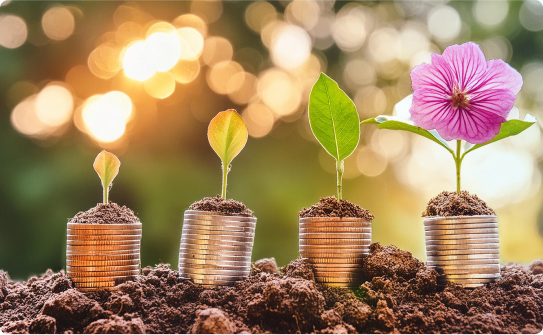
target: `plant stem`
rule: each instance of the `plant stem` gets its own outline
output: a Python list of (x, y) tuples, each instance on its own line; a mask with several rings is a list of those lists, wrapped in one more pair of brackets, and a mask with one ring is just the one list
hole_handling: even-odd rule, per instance
[(344, 170), (344, 161), (342, 160), (340, 161), (336, 161), (337, 179), (337, 190), (338, 200), (341, 200), (342, 198), (342, 178)]
[(225, 167), (224, 163), (222, 163), (223, 178), (222, 183), (222, 198), (225, 199), (226, 199), (227, 181), (227, 176), (230, 170), (230, 165)]
[(108, 204), (108, 198), (109, 188), (104, 186), (103, 187), (103, 202), (104, 204)]
[(461, 190), (461, 165), (462, 161), (461, 152), (461, 140), (457, 140), (457, 150), (455, 158), (456, 171), (457, 189), (457, 193), (460, 194)]

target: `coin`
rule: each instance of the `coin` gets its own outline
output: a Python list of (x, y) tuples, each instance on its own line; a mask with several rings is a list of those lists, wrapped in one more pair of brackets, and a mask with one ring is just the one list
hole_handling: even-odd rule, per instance
[(66, 267), (67, 273), (74, 272), (74, 271), (81, 272), (85, 271), (94, 272), (100, 272), (119, 271), (139, 270), (141, 265), (137, 265), (115, 266), (71, 266), (67, 265)]
[(365, 245), (369, 246), (371, 243), (371, 239), (329, 239), (325, 238), (319, 239), (313, 239), (299, 238), (299, 245)]
[(222, 254), (220, 255), (210, 254), (212, 255), (202, 254), (186, 253), (182, 253), (183, 257), (187, 259), (209, 260), (214, 260), (235, 261), (249, 261), (249, 263), (251, 259), (251, 255), (239, 256), (230, 256)]
[(498, 276), (499, 277), (485, 278), (478, 278), (472, 279), (466, 278), (462, 279), (456, 278), (451, 278), (445, 279), (440, 277), (438, 278), (438, 282), (451, 282), (459, 284), (471, 284), (488, 283), (496, 281), (500, 277)]
[(357, 252), (353, 252), (349, 253), (345, 252), (341, 253), (323, 252), (316, 252), (300, 251), (300, 255), (304, 258), (314, 259), (317, 258), (326, 258), (335, 259), (333, 258), (342, 259), (346, 258), (351, 259), (356, 259), (360, 261), (361, 261), (363, 256), (368, 254), (369, 253)]
[(194, 229), (206, 231), (218, 231), (222, 232), (226, 231), (233, 232), (241, 232), (254, 233), (257, 226), (241, 226), (229, 225), (223, 224), (219, 225), (199, 224), (201, 221), (188, 219), (183, 222), (183, 229)]
[(208, 280), (231, 281), (237, 281), (242, 280), (248, 277), (249, 273), (234, 273), (230, 274), (210, 273), (198, 273), (182, 272), (182, 276), (193, 279)]
[(435, 224), (452, 224), (483, 223), (493, 223), (497, 222), (497, 215), (475, 215), (471, 216), (460, 216), (438, 217), (428, 217), (424, 219), (424, 225)]
[(457, 240), (461, 241), (479, 239), (483, 240), (490, 239), (499, 239), (499, 235), (497, 234), (464, 234), (462, 235), (426, 235), (426, 239), (427, 241), (436, 240)]
[(325, 283), (323, 284), (329, 287), (349, 288), (354, 288), (358, 287), (360, 283), (356, 282), (352, 282), (354, 283)]
[[(123, 280), (127, 281), (130, 280), (129, 276), (116, 276), (94, 277), (89, 277), (82, 275), (81, 277), (73, 276), (73, 275), (69, 277), (71, 278), (74, 283), (82, 283), (103, 282), (110, 282), (108, 281), (117, 282), (122, 282)], [(136, 276), (131, 276), (134, 277)]]
[(312, 266), (317, 269), (321, 268), (324, 269), (343, 268), (357, 269), (361, 269), (361, 264), (355, 264), (357, 263), (352, 264), (346, 263), (348, 264), (340, 263), (324, 263), (326, 264), (318, 263), (312, 263)]
[(229, 240), (201, 239), (197, 239), (190, 237), (182, 235), (181, 242), (189, 243), (195, 245), (209, 245), (226, 247), (230, 246), (231, 247), (252, 247), (253, 243), (252, 241), (239, 241)]
[(115, 245), (85, 245), (81, 246), (68, 244), (67, 246), (67, 250), (74, 251), (87, 251), (98, 252), (102, 251), (106, 252), (115, 251), (125, 251), (134, 252), (133, 250), (140, 250), (140, 243), (133, 243), (135, 244)]
[(499, 249), (500, 248), (497, 247), (490, 249), (468, 249), (446, 250), (428, 250), (428, 247), (426, 251), (427, 256), (437, 256), (450, 255), (481, 254), (492, 254), (499, 255)]
[(321, 283), (360, 283), (362, 279), (357, 278), (347, 277), (316, 277), (316, 280)]
[(467, 276), (473, 276), (473, 278), (480, 278), (477, 276), (489, 275), (496, 276), (499, 272), (499, 270), (495, 269), (482, 270), (478, 269), (444, 269), (441, 267), (428, 267), (435, 270), (439, 273), (437, 274), (443, 275), (448, 278), (449, 277), (463, 278)]
[(325, 253), (330, 254), (341, 253), (356, 254), (358, 258), (359, 256), (365, 253), (369, 253), (369, 248), (361, 247), (352, 248), (346, 247), (342, 247), (334, 248), (330, 247), (320, 248), (309, 246), (299, 246), (299, 253)]
[(182, 261), (180, 259), (179, 263), (187, 264), (202, 265), (214, 265), (223, 266), (244, 267), (250, 267), (251, 263), (249, 259), (249, 261), (230, 261), (224, 260), (196, 259), (191, 259), (183, 258)]
[(212, 253), (231, 252), (246, 252), (250, 253), (252, 250), (252, 244), (246, 245), (226, 245), (209, 243), (207, 244), (193, 244), (189, 242), (182, 242), (181, 249), (190, 249), (197, 250), (210, 251), (207, 253)]
[(254, 235), (254, 230), (253, 232), (245, 231), (231, 231), (226, 229), (222, 230), (212, 230), (198, 229), (191, 227), (184, 226), (182, 230), (182, 234), (186, 234), (207, 235), (222, 235), (240, 237), (253, 237)]
[(461, 260), (481, 260), (486, 259), (495, 260), (499, 260), (499, 254), (466, 254), (462, 255), (443, 255), (439, 256), (431, 255), (427, 255), (427, 260), (430, 261), (438, 261)]
[(299, 232), (299, 238), (302, 239), (371, 239), (371, 233), (315, 233), (303, 233)]
[(459, 235), (482, 234), (498, 234), (498, 228), (490, 228), (478, 229), (472, 228), (470, 229), (448, 229), (430, 230), (426, 230), (425, 233), (426, 236), (443, 235)]
[(335, 227), (315, 227), (299, 228), (299, 233), (367, 233), (371, 234), (372, 230), (371, 228), (355, 227), (337, 227), (333, 226)]
[(181, 263), (179, 266), (179, 271), (181, 271), (196, 274), (221, 274), (225, 275), (230, 274), (236, 274), (245, 273), (250, 271), (250, 266), (241, 266), (233, 267), (207, 264), (205, 265), (185, 264)]
[(494, 243), (498, 244), (499, 242), (499, 238), (482, 238), (478, 239), (473, 239), (451, 240), (434, 240), (436, 239), (431, 240), (427, 239), (426, 242), (427, 245), (462, 245), (479, 244), (481, 245)]
[(427, 261), (427, 266), (434, 266), (438, 267), (442, 266), (463, 265), (499, 265), (499, 259), (472, 259), (468, 260), (440, 260), (436, 261), (430, 260)]
[(118, 240), (127, 241), (137, 240), (137, 241), (141, 240), (141, 235), (113, 235), (106, 234), (102, 235), (67, 235), (67, 240), (78, 241), (118, 241)]
[(495, 279), (500, 278), (500, 274), (499, 273), (495, 273), (493, 274), (449, 274), (443, 275), (442, 279), (450, 280), (457, 279), (469, 279), (473, 280), (478, 279), (476, 280), (483, 279)]
[(252, 251), (222, 251), (222, 252), (211, 250), (202, 249), (180, 248), (180, 254), (186, 255), (190, 256), (193, 255), (197, 256), (198, 255), (202, 257), (195, 257), (198, 258), (204, 258), (208, 256), (212, 256), (221, 257), (223, 256), (228, 257), (241, 257), (246, 258), (244, 257), (251, 258)]
[(96, 261), (88, 260), (74, 260), (68, 259), (66, 260), (66, 264), (72, 266), (118, 266), (135, 265), (139, 265), (140, 263), (139, 257), (138, 259), (128, 260), (100, 260)]
[(67, 226), (68, 229), (85, 229), (96, 230), (100, 229), (109, 230), (124, 230), (139, 229), (143, 228), (141, 223), (127, 224), (92, 224), (72, 223), (68, 223)]
[(94, 246), (125, 245), (135, 245), (139, 246), (140, 242), (139, 238), (138, 240), (94, 240), (96, 241), (90, 240), (67, 240), (67, 245), (80, 246)]
[(70, 271), (70, 274), (73, 275), (81, 277), (81, 276), (90, 277), (97, 277), (118, 276), (134, 276), (139, 275), (139, 268), (138, 270), (122, 271), (118, 271), (96, 272), (76, 272)]
[(183, 235), (182, 233), (182, 238), (188, 239), (199, 240), (206, 240), (223, 242), (239, 242), (252, 243), (254, 239), (254, 237), (245, 235), (246, 236), (241, 236), (219, 235), (208, 235), (198, 234), (184, 233)]
[(338, 223), (349, 222), (364, 223), (371, 224), (371, 220), (368, 220), (364, 218), (348, 217), (300, 217), (299, 220), (300, 223), (317, 222), (331, 222)]
[(231, 216), (221, 215), (217, 215), (199, 214), (189, 213), (185, 212), (184, 219), (188, 219), (201, 221), (216, 222), (226, 222), (227, 224), (234, 223), (237, 225), (240, 223), (245, 223), (256, 224), (256, 218), (252, 217)]
[(129, 254), (109, 255), (89, 255), (71, 254), (67, 254), (67, 258), (71, 260), (79, 260), (83, 261), (88, 260), (92, 261), (107, 260), (136, 260), (134, 259), (140, 260), (140, 256), (138, 252), (133, 254)]
[(317, 258), (311, 257), (313, 258), (309, 258), (309, 260), (313, 265), (320, 264), (354, 264), (359, 265), (363, 262), (361, 258)]
[(340, 222), (328, 221), (305, 222), (300, 221), (299, 224), (299, 228), (310, 228), (329, 227), (333, 226), (338, 228), (342, 227), (349, 228), (371, 228), (371, 223), (358, 222), (352, 221), (351, 222), (345, 221)]
[[(195, 279), (192, 279), (195, 284), (198, 284), (204, 286), (233, 286), (235, 283), (244, 279), (222, 280), (213, 280), (199, 279), (193, 278)], [(188, 278), (186, 279), (190, 279), (192, 278)]]
[(70, 235), (141, 235), (142, 233), (142, 229), (134, 229), (118, 230), (91, 229), (67, 229), (67, 233)]
[(435, 231), (437, 232), (445, 230), (460, 230), (483, 229), (498, 229), (498, 223), (482, 223), (478, 224), (464, 224), (442, 225), (437, 225), (425, 226), (424, 228), (425, 232)]
[(75, 283), (76, 287), (79, 288), (97, 288), (108, 287), (112, 287), (116, 286), (114, 281), (110, 281), (108, 282), (101, 282), (81, 283)]
[(426, 247), (427, 252), (436, 250), (440, 251), (449, 250), (458, 250), (469, 249), (467, 250), (476, 249), (492, 249), (499, 250), (499, 243), (471, 243), (469, 244), (455, 244), (457, 245), (441, 244), (434, 245), (432, 244), (427, 244)]

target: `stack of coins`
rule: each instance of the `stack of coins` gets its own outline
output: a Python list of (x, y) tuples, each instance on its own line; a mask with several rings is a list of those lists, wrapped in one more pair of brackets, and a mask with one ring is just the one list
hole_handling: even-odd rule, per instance
[(192, 279), (195, 283), (208, 286), (232, 286), (236, 282), (249, 276), (256, 221), (256, 217), (230, 216), (204, 211), (186, 210), (184, 214), (184, 221), (182, 232), (179, 259), (179, 270), (182, 277)]
[(111, 288), (120, 283), (132, 278), (140, 273), (140, 245), (142, 233), (142, 223), (128, 224), (90, 224), (68, 223), (67, 232), (67, 241), (66, 264), (67, 275), (71, 278), (77, 288), (83, 291), (92, 291), (102, 288)]
[(299, 250), (302, 257), (307, 258), (314, 267), (316, 281), (330, 286), (343, 287), (355, 287), (361, 283), (362, 261), (363, 255), (369, 254), (369, 247), (371, 243), (371, 221), (359, 218), (315, 217), (308, 217), (299, 219)]
[(498, 224), (496, 215), (482, 215), (480, 216), (465, 216), (425, 218), (424, 223), (426, 244), (427, 266), (434, 269), (439, 273), (438, 284), (442, 286), (450, 281), (468, 288), (479, 287), (500, 277)]

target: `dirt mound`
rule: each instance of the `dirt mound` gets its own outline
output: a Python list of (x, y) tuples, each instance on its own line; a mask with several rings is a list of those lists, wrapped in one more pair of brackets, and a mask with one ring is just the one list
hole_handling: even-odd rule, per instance
[(364, 275), (367, 280), (356, 292), (335, 288), (326, 288), (314, 282), (312, 268), (304, 259), (296, 259), (276, 273), (270, 259), (254, 267), (251, 276), (233, 287), (206, 289), (186, 280), (179, 279), (179, 273), (162, 264), (144, 269), (142, 276), (118, 286), (116, 290), (84, 294), (75, 289), (63, 272), (58, 273), (46, 272), (41, 278), (32, 278), (27, 282), (12, 282), (5, 272), (0, 272), (0, 330), (12, 333), (207, 333), (266, 333), (380, 333), (387, 332), (420, 333), (537, 333), (543, 329), (543, 274), (538, 274), (541, 262), (535, 261), (530, 268), (512, 264), (502, 267), (502, 278), (495, 283), (480, 288), (469, 290), (451, 285), (442, 290), (436, 287), (436, 272), (429, 269), (407, 252), (392, 246), (384, 246), (374, 243), (364, 263)]
[(241, 202), (231, 199), (223, 199), (220, 194), (215, 197), (206, 197), (190, 205), (189, 210), (194, 210), (216, 212), (220, 214), (238, 216), (255, 217), (252, 211), (246, 207), (246, 205)]
[(80, 212), (69, 221), (71, 223), (98, 224), (111, 224), (134, 223), (139, 223), (139, 218), (134, 213), (133, 211), (125, 206), (120, 206), (115, 203), (111, 202), (106, 204), (101, 203), (94, 207), (84, 212)]
[(431, 199), (422, 215), (423, 217), (446, 216), (459, 216), (466, 215), (470, 216), (475, 215), (495, 215), (494, 210), (489, 207), (483, 200), (474, 195), (469, 194), (467, 191), (461, 191), (460, 193), (444, 191), (437, 196)]
[(363, 218), (369, 220), (373, 220), (374, 216), (367, 210), (358, 205), (352, 203), (343, 199), (339, 200), (333, 196), (331, 197), (323, 197), (315, 204), (308, 208), (304, 208), (298, 213), (299, 217), (346, 217)]

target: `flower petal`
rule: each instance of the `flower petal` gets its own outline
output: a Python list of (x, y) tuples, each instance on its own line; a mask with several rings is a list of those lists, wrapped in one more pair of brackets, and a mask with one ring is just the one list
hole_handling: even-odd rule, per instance
[(486, 112), (495, 114), (504, 118), (506, 118), (513, 107), (516, 97), (514, 93), (507, 89), (488, 89), (486, 90), (477, 92), (476, 94), (470, 95), (469, 102), (470, 109), (483, 110)]
[(441, 125), (442, 127), (448, 123), (451, 116), (449, 115), (452, 109), (452, 105), (449, 98), (438, 95), (436, 95), (435, 91), (425, 89), (421, 90), (416, 90), (413, 95), (413, 102), (410, 111), (411, 117), (415, 125), (428, 130), (437, 129)]
[(468, 93), (472, 93), (492, 89), (506, 89), (512, 91), (512, 93), (517, 94), (520, 90), (523, 84), (522, 77), (519, 72), (501, 60), (491, 60), (487, 62), (487, 68), (485, 74), (476, 81), (472, 83), (472, 85), (469, 89)]
[(444, 60), (442, 56), (434, 53), (432, 56), (431, 64), (424, 63), (414, 68), (411, 72), (412, 89), (415, 91), (422, 89), (435, 91), (436, 94), (440, 94), (446, 96), (450, 96), (454, 87), (454, 74), (453, 70), (448, 63)]
[(480, 78), (484, 75), (487, 69), (486, 60), (483, 52), (477, 44), (470, 42), (460, 45), (453, 45), (446, 48), (443, 53), (443, 57), (450, 65), (454, 72), (454, 79), (460, 91), (464, 91), (472, 86), (476, 83), (480, 82)]
[(505, 122), (505, 118), (482, 109), (472, 108), (470, 110), (459, 108), (452, 114), (451, 122), (445, 127), (443, 129), (435, 128), (442, 135), (445, 140), (466, 140), (467, 142), (477, 144), (486, 142), (498, 134), (502, 122)]

